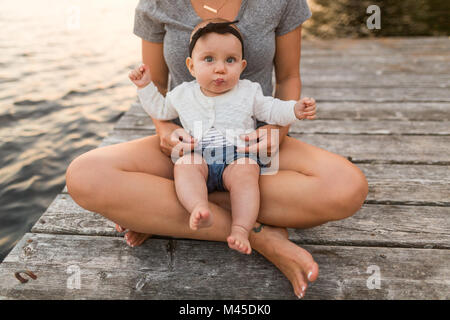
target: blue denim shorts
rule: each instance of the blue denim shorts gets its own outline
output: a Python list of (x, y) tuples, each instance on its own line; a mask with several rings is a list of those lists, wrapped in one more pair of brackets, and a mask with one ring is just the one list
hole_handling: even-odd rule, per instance
[(222, 175), (224, 170), (230, 163), (239, 158), (247, 157), (256, 161), (260, 168), (260, 173), (262, 168), (270, 166), (261, 162), (257, 154), (249, 153), (239, 153), (236, 146), (212, 147), (202, 146), (201, 149), (194, 149), (195, 153), (201, 154), (208, 166), (207, 188), (209, 193), (216, 191), (227, 191), (223, 185)]

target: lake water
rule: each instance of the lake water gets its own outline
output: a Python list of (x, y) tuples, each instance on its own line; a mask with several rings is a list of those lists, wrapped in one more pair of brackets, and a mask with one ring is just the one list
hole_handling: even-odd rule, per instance
[(0, 262), (14, 245), (34, 224), (65, 184), (65, 171), (70, 161), (78, 155), (96, 147), (113, 127), (115, 123), (135, 99), (136, 90), (127, 77), (128, 70), (140, 60), (140, 39), (132, 34), (134, 11), (137, 1), (123, 0), (0, 0)]
[[(128, 81), (127, 72), (140, 61), (140, 39), (132, 34), (134, 10), (138, 0), (0, 0), (0, 262), (15, 244), (33, 225), (65, 185), (64, 174), (69, 162), (78, 155), (96, 147), (112, 128), (114, 124), (136, 98), (135, 87)], [(407, 1), (318, 0), (309, 2), (313, 11), (313, 19), (305, 24), (304, 37), (369, 36), (414, 35), (448, 35), (448, 28), (443, 27), (443, 17), (448, 18), (448, 1)], [(365, 8), (371, 4), (379, 4), (382, 11), (382, 29), (370, 32), (365, 27)]]

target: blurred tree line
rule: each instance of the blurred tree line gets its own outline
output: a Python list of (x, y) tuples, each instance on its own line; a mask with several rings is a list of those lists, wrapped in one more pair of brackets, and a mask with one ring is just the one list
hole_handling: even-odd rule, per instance
[[(448, 0), (307, 0), (313, 13), (313, 17), (303, 25), (304, 34), (308, 37), (329, 38), (342, 37), (376, 37), (399, 36), (446, 36), (450, 35), (450, 1)], [(381, 11), (381, 29), (368, 30), (366, 22), (370, 14), (366, 14), (366, 9), (371, 5), (376, 5), (380, 7)]]

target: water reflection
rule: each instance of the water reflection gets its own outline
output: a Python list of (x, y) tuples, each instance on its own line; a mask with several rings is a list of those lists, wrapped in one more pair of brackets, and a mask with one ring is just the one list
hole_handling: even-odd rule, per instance
[[(127, 78), (127, 70), (140, 60), (140, 40), (131, 33), (137, 0), (38, 0), (0, 0), (0, 227), (0, 261), (21, 237), (27, 232), (64, 186), (64, 172), (71, 160), (78, 155), (96, 147), (112, 128), (119, 115), (128, 109), (135, 98), (136, 91)], [(79, 26), (68, 24), (74, 16), (73, 6), (79, 8)]]

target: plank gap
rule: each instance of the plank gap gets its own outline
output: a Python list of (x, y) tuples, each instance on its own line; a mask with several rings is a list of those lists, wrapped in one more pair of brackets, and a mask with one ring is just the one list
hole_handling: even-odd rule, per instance
[(376, 132), (372, 133), (368, 132), (361, 132), (353, 133), (349, 132), (343, 133), (337, 132), (315, 131), (312, 132), (310, 131), (291, 130), (290, 133), (299, 134), (312, 134), (331, 135), (342, 136), (346, 135), (355, 136), (440, 136), (438, 137), (445, 136), (450, 136), (450, 132), (448, 133), (382, 133)]
[(325, 103), (329, 102), (334, 103), (351, 103), (353, 102), (368, 103), (418, 103), (430, 102), (437, 103), (449, 103), (450, 101), (448, 100), (434, 100), (430, 101), (418, 100), (411, 100), (407, 99), (403, 100), (395, 100), (373, 99), (368, 100), (358, 99), (350, 99), (346, 100), (338, 99), (322, 99), (316, 98), (318, 99), (315, 99), (317, 103)]
[(386, 164), (407, 165), (427, 165), (442, 166), (446, 166), (450, 165), (450, 160), (448, 161), (426, 161), (404, 160), (399, 161), (395, 160), (380, 160), (378, 159), (354, 160), (351, 156), (345, 157), (350, 161), (355, 164)]
[(363, 203), (366, 204), (387, 205), (392, 205), (413, 206), (417, 206), (438, 207), (450, 207), (450, 202), (443, 201), (441, 202), (436, 202), (416, 201), (393, 201), (373, 200), (367, 200)]

